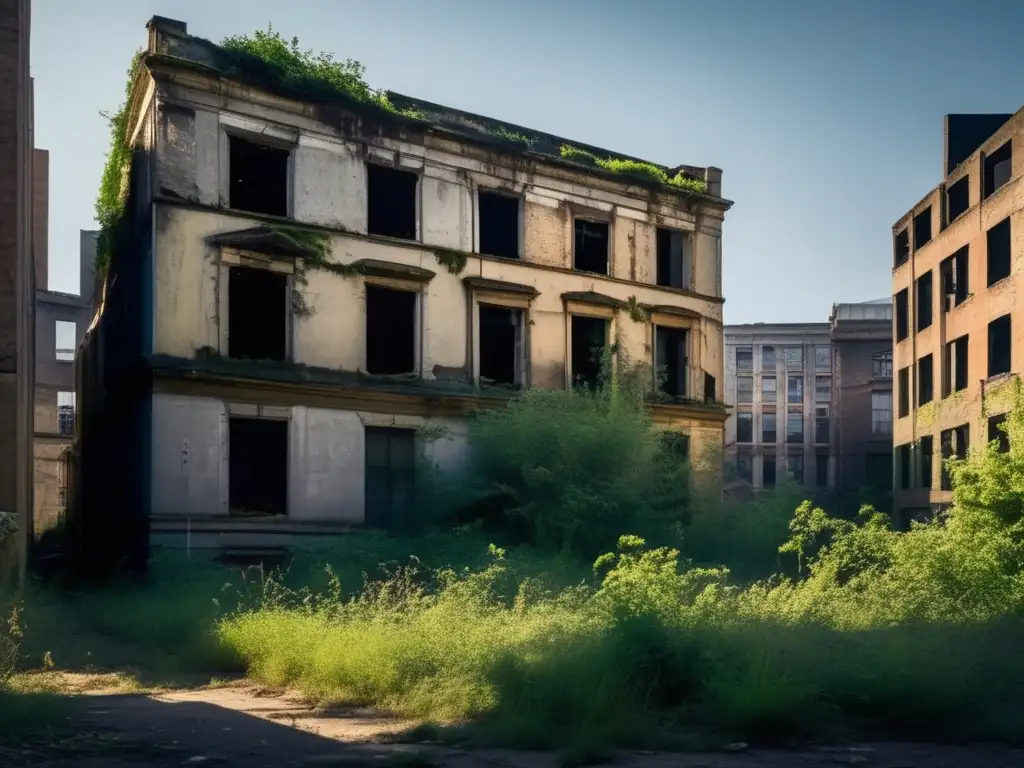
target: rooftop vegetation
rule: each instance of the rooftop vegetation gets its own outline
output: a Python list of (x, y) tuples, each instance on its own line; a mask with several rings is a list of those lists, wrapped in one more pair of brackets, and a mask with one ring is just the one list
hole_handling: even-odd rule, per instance
[(707, 186), (706, 181), (687, 177), (681, 171), (671, 178), (665, 169), (654, 164), (638, 160), (614, 158), (603, 158), (581, 148), (569, 145), (562, 145), (560, 155), (564, 159), (598, 167), (616, 174), (635, 177), (646, 181), (668, 185), (682, 190), (700, 194), (707, 194)]

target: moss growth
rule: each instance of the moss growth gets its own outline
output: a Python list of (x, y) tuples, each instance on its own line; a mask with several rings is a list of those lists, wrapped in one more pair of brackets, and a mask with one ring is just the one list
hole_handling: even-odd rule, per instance
[(384, 91), (371, 89), (364, 77), (365, 67), (353, 58), (337, 62), (329, 52), (314, 53), (311, 49), (302, 50), (296, 37), (287, 41), (269, 25), (266, 31), (258, 30), (251, 35), (238, 35), (225, 38), (219, 46), (230, 55), (235, 69), (251, 69), (258, 65), (276, 79), (281, 86), (318, 91), (328, 90), (344, 95), (361, 103), (374, 105), (384, 111), (415, 119), (422, 119), (423, 115), (415, 110), (398, 110), (390, 101)]
[(103, 112), (99, 113), (107, 120), (110, 133), (110, 143), (101, 179), (100, 187), (95, 204), (95, 217), (100, 229), (95, 260), (96, 272), (103, 273), (111, 262), (118, 241), (122, 236), (122, 224), (128, 196), (132, 155), (132, 148), (128, 140), (128, 126), (132, 86), (142, 53), (137, 51), (127, 72), (127, 80), (124, 91), (124, 100), (114, 113)]
[(521, 133), (502, 128), (495, 133), (500, 137), (505, 140), (522, 144), (528, 149), (533, 143), (533, 139)]
[(681, 172), (670, 178), (666, 170), (651, 163), (630, 159), (602, 158), (580, 148), (569, 145), (562, 145), (560, 152), (561, 158), (598, 167), (616, 174), (634, 177), (650, 182), (666, 185), (697, 194), (707, 194), (707, 185), (705, 181), (688, 177)]
[(435, 257), (439, 264), (445, 267), (449, 273), (456, 275), (461, 274), (464, 270), (468, 261), (468, 254), (461, 251), (446, 249), (435, 249), (434, 252)]
[(648, 313), (639, 303), (635, 295), (629, 297), (626, 303), (625, 308), (631, 320), (637, 323), (644, 323), (648, 321), (649, 317)]

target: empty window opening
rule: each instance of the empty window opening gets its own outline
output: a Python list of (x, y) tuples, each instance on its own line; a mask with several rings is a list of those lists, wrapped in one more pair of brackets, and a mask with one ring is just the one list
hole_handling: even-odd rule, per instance
[(234, 209), (282, 217), (288, 215), (288, 169), (290, 152), (286, 149), (259, 144), (236, 136), (229, 136), (229, 206)]
[(919, 446), (919, 460), (921, 472), (920, 477), (920, 486), (926, 489), (930, 489), (933, 482), (933, 454), (934, 448), (932, 435), (920, 437)]
[(661, 391), (675, 397), (684, 397), (688, 395), (687, 379), (688, 363), (687, 347), (688, 343), (688, 332), (684, 329), (669, 327), (655, 326), (654, 330), (657, 358), (656, 363)]
[(892, 352), (881, 352), (872, 354), (872, 370), (873, 378), (880, 379), (892, 379), (893, 371)]
[(416, 369), (416, 320), (417, 296), (416, 292), (393, 289), (375, 285), (366, 284), (366, 364), (368, 373), (374, 375), (391, 375), (413, 373)]
[(802, 485), (804, 481), (804, 456), (802, 452), (800, 453), (791, 453), (787, 455), (787, 469), (795, 482)]
[(968, 334), (949, 342), (945, 346), (945, 354), (942, 391), (944, 398), (954, 392), (966, 389), (968, 382)]
[(997, 282), (1009, 276), (1011, 272), (1011, 219), (1007, 217), (987, 231), (987, 281), (989, 287)]
[(804, 382), (802, 376), (789, 376), (787, 382), (787, 402), (792, 403), (803, 403), (803, 388)]
[(739, 479), (752, 484), (753, 480), (753, 456), (749, 449), (740, 449), (737, 453), (736, 466), (737, 464), (737, 474)]
[(818, 487), (828, 487), (828, 461), (829, 457), (827, 452), (818, 451), (815, 455), (815, 482)]
[(241, 267), (231, 267), (228, 278), (229, 309), (228, 326), (228, 354), (230, 358), (281, 361), (287, 358), (287, 330), (290, 299), (287, 276), (266, 270)]
[(865, 458), (865, 474), (871, 487), (880, 490), (892, 490), (893, 484), (893, 458), (891, 453), (868, 453)]
[(946, 462), (953, 458), (964, 460), (967, 456), (969, 447), (969, 425), (966, 424), (941, 432), (940, 437), (942, 456), (942, 465), (940, 483), (941, 489), (947, 491), (952, 489), (951, 477)]
[(897, 468), (899, 487), (904, 490), (911, 488), (911, 448), (910, 444), (905, 444), (896, 447), (897, 464)]
[(73, 361), (75, 357), (76, 339), (76, 322), (57, 320), (55, 323), (55, 357), (57, 361)]
[(753, 377), (749, 376), (741, 376), (737, 378), (737, 389), (736, 400), (737, 404), (749, 404), (753, 402)]
[(965, 176), (959, 180), (947, 189), (947, 221), (951, 223), (968, 210), (970, 206), (969, 201), (969, 176)]
[(804, 412), (791, 410), (787, 412), (786, 433), (786, 442), (790, 444), (802, 444), (804, 441)]
[(916, 327), (917, 331), (921, 331), (931, 326), (933, 318), (933, 273), (929, 271), (916, 280)]
[(769, 376), (761, 378), (761, 399), (764, 404), (775, 404), (777, 401), (777, 379), (773, 376)]
[(922, 406), (932, 401), (934, 394), (934, 372), (933, 355), (929, 354), (919, 359), (917, 366), (918, 394), (917, 407)]
[(480, 376), (482, 382), (509, 385), (519, 385), (523, 382), (521, 373), (523, 356), (522, 352), (523, 314), (522, 310), (480, 304), (479, 309), (480, 334), (479, 338)]
[(738, 372), (743, 373), (751, 373), (753, 370), (753, 347), (738, 347), (736, 350), (736, 367)]
[(479, 253), (511, 259), (520, 259), (520, 198), (498, 193), (479, 190), (478, 195), (479, 221)]
[(892, 393), (891, 392), (873, 392), (871, 396), (872, 422), (872, 434), (880, 436), (891, 436), (892, 432)]
[(909, 229), (905, 229), (894, 236), (894, 267), (898, 267), (907, 262), (909, 258), (910, 248), (909, 233)]
[(229, 421), (229, 500), (231, 515), (287, 515), (288, 432), (288, 420), (278, 420), (232, 417)]
[(769, 488), (776, 486), (776, 457), (773, 455), (765, 455), (762, 459), (762, 487)]
[(753, 415), (748, 412), (739, 412), (736, 414), (737, 434), (736, 439), (738, 443), (753, 443)]
[(73, 435), (75, 431), (76, 401), (76, 392), (60, 391), (57, 395), (58, 432), (62, 435)]
[(969, 246), (964, 246), (952, 255), (941, 262), (940, 269), (943, 311), (947, 312), (964, 302), (968, 295), (969, 284), (968, 280)]
[(775, 372), (776, 368), (776, 355), (775, 346), (767, 346), (762, 347), (762, 372)]
[(988, 443), (995, 441), (998, 443), (998, 451), (1002, 453), (1007, 453), (1010, 449), (1009, 437), (1005, 429), (1007, 414), (1002, 414), (993, 416), (988, 419)]
[(571, 372), (573, 386), (596, 389), (601, 380), (603, 351), (607, 343), (608, 323), (607, 319), (578, 315), (571, 315)]
[(775, 444), (778, 438), (777, 427), (777, 414), (773, 412), (762, 412), (762, 442), (768, 444)]
[(605, 222), (600, 222), (576, 218), (574, 222), (574, 268), (583, 271), (602, 274), (609, 274), (609, 224)]
[(688, 289), (692, 286), (691, 277), (692, 267), (689, 250), (689, 241), (686, 233), (682, 231), (663, 228), (658, 228), (656, 235), (657, 261), (657, 284), (663, 286), (684, 289)]
[(416, 218), (417, 208), (416, 203), (418, 176), (415, 172), (397, 169), (371, 163), (367, 165), (368, 234), (411, 240), (415, 240), (417, 236)]
[(898, 418), (906, 417), (909, 413), (910, 394), (909, 375), (910, 370), (909, 366), (899, 370), (897, 386), (898, 394)]
[(365, 427), (365, 521), (367, 525), (382, 528), (389, 528), (403, 522), (415, 499), (416, 430), (395, 428)]
[(992, 321), (988, 326), (988, 376), (990, 377), (1010, 372), (1012, 359), (1011, 322), (1011, 315), (1007, 314)]
[(929, 242), (932, 238), (932, 216), (931, 205), (913, 218), (914, 242), (914, 247), (915, 251), (919, 249)]
[(991, 154), (985, 157), (984, 164), (984, 197), (987, 198), (1009, 181), (1011, 177), (1012, 163), (1012, 141), (1008, 141)]
[(895, 294), (895, 329), (897, 342), (904, 340), (909, 334), (908, 301), (908, 289), (904, 289)]
[(830, 441), (830, 411), (829, 407), (817, 407), (815, 410), (815, 424), (814, 441), (818, 444), (828, 444)]
[(704, 372), (704, 400), (709, 403), (716, 402), (717, 393), (716, 390), (717, 388), (716, 379), (711, 373)]

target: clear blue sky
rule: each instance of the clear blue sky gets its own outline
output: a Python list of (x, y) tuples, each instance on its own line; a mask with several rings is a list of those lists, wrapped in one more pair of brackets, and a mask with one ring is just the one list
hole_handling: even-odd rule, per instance
[(723, 194), (736, 202), (724, 223), (725, 322), (826, 321), (833, 301), (863, 301), (890, 294), (891, 225), (941, 180), (942, 116), (949, 112), (1014, 112), (1024, 103), (1024, 3), (1019, 0), (718, 0), (629, 0), (292, 0), (288, 2), (261, 0), (34, 0), (31, 69), (36, 81), (36, 145), (51, 150), (50, 288), (77, 291), (78, 230), (93, 227), (93, 203), (107, 146), (107, 127), (97, 111), (117, 108), (132, 53), (145, 43), (144, 24), (153, 13), (186, 21), (191, 33), (217, 41), (228, 35), (273, 26), (309, 47), (362, 61), (371, 84), (667, 164), (715, 165), (724, 169)]

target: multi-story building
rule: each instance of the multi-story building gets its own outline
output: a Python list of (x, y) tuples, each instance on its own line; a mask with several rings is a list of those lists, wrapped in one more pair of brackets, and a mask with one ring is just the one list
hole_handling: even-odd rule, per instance
[(832, 402), (833, 390), (833, 360), (829, 323), (783, 324), (756, 323), (725, 326), (726, 372), (726, 399), (735, 406), (726, 423), (725, 441), (727, 465), (734, 467), (739, 480), (757, 489), (773, 487), (783, 472), (788, 472), (798, 484), (829, 489), (833, 483)]
[(833, 423), (832, 438), (835, 460), (834, 486), (836, 490), (852, 492), (862, 489), (871, 492), (861, 500), (872, 500), (883, 512), (890, 510), (893, 472), (892, 433), (893, 424), (892, 399), (893, 360), (892, 353), (892, 300), (887, 297), (876, 301), (834, 304), (830, 319), (830, 332), (835, 372), (832, 408)]
[(74, 369), (75, 353), (93, 316), (94, 270), (98, 232), (83, 230), (80, 234), (80, 286), (78, 295), (48, 290), (48, 269), (45, 257), (36, 263), (36, 308), (34, 448), (35, 465), (34, 518), (33, 532), (38, 537), (57, 522), (65, 506), (66, 472), (65, 452), (73, 442), (76, 411)]
[(895, 505), (901, 519), (924, 515), (949, 503), (952, 493), (942, 459), (966, 455), (971, 444), (978, 445), (1004, 437), (998, 426), (1009, 405), (1010, 385), (1020, 371), (1024, 341), (1024, 321), (1013, 319), (1018, 289), (1024, 284), (1019, 262), (1024, 254), (1024, 169), (1020, 151), (1024, 144), (1024, 108), (1013, 115), (951, 115), (946, 117), (943, 180), (895, 224), (893, 269), (895, 402), (894, 444), (896, 479)]
[[(662, 395), (650, 406), (655, 424), (690, 434), (693, 446), (720, 446), (725, 418), (722, 353), (721, 226), (730, 203), (721, 197), (721, 170), (711, 167), (656, 168), (662, 179), (613, 172), (568, 149), (573, 141), (390, 93), (389, 102), (412, 118), (336, 93), (284, 83), (264, 66), (187, 34), (185, 23), (156, 17), (131, 87), (126, 135), (134, 147), (127, 211), (130, 247), (114, 252), (104, 283), (100, 320), (80, 349), (79, 420), (82, 460), (74, 494), (86, 517), (92, 509), (137, 517), (115, 530), (152, 530), (154, 540), (227, 547), (232, 534), (325, 532), (358, 523), (385, 524), (401, 513), (419, 457), (448, 468), (458, 466), (467, 451), (466, 409), (500, 406), (522, 386), (560, 388), (595, 381), (595, 349), (614, 340), (627, 357), (662, 369)], [(441, 439), (424, 439), (421, 428), (443, 426)], [(624, 158), (594, 147), (580, 147), (592, 156)]]
[(13, 515), (19, 526), (19, 534), (0, 544), (0, 582), (23, 575), (31, 524), (32, 496), (32, 440), (33, 349), (32, 344), (34, 282), (33, 255), (35, 226), (33, 208), (34, 157), (32, 80), (29, 73), (30, 0), (1, 0), (0, 5), (0, 511)]

